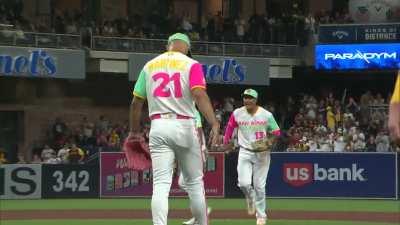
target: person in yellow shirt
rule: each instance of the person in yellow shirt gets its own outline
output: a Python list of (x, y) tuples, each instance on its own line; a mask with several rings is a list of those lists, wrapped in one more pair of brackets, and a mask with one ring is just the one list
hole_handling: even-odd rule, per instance
[(327, 126), (330, 130), (331, 131), (335, 131), (335, 127), (336, 123), (335, 118), (336, 118), (334, 113), (332, 111), (332, 107), (328, 106), (327, 109), (326, 118), (327, 122)]
[(400, 71), (398, 71), (397, 79), (390, 104), (388, 125), (390, 133), (396, 143), (400, 146)]
[(5, 151), (1, 148), (0, 149), (0, 166), (2, 164), (6, 164), (7, 162)]

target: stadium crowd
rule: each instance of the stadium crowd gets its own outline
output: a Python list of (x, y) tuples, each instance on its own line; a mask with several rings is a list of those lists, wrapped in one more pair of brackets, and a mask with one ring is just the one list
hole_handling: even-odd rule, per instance
[[(387, 106), (390, 94), (385, 98), (379, 93), (373, 94), (369, 91), (358, 97), (349, 96), (339, 99), (331, 93), (325, 97), (318, 97), (313, 95), (305, 94), (298, 98), (288, 97), (286, 102), (282, 105), (277, 102), (262, 102), (259, 104), (273, 113), (283, 132), (274, 147), (272, 151), (312, 152), (381, 152), (400, 151), (390, 140), (387, 130)], [(83, 163), (100, 151), (120, 151), (123, 141), (129, 132), (128, 121), (113, 122), (108, 120), (105, 116), (101, 116), (96, 120), (91, 120), (84, 116), (82, 120), (68, 123), (57, 117), (47, 133), (48, 139), (38, 148), (33, 149), (33, 158), (32, 163), (70, 163), (75, 164)], [(242, 105), (241, 100), (229, 97), (219, 99), (214, 97), (212, 102), (218, 119), (224, 129), (232, 110)], [(143, 117), (142, 124), (144, 137), (148, 141), (150, 118)], [(22, 156), (19, 156), (19, 163), (25, 162)], [(221, 128), (221, 140), (225, 130)], [(209, 127), (204, 123), (206, 133)]]
[(234, 17), (224, 17), (220, 11), (213, 15), (206, 16), (200, 24), (191, 20), (189, 15), (179, 15), (172, 11), (165, 17), (159, 15), (155, 12), (147, 16), (137, 14), (115, 19), (99, 19), (93, 20), (86, 16), (88, 12), (75, 10), (54, 9), (51, 17), (41, 16), (29, 19), (22, 17), (24, 5), (22, 0), (18, 0), (13, 3), (5, 1), (0, 1), (0, 23), (2, 27), (1, 34), (6, 37), (12, 34), (10, 30), (16, 33), (18, 38), (25, 38), (24, 32), (54, 33), (63, 34), (82, 34), (84, 44), (89, 44), (86, 37), (93, 35), (120, 37), (165, 39), (168, 34), (178, 31), (187, 33), (193, 41), (232, 42), (265, 43), (295, 44), (306, 45), (310, 39), (314, 37), (317, 32), (318, 24), (335, 23), (352, 23), (351, 18), (347, 10), (333, 11), (321, 11), (313, 15), (307, 13), (296, 4), (286, 9), (280, 9), (281, 13), (272, 12), (258, 15), (254, 14), (250, 18)]

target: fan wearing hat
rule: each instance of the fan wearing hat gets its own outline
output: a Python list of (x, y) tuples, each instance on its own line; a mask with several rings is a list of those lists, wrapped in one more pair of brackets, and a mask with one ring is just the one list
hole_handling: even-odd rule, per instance
[(140, 138), (140, 120), (144, 101), (147, 100), (151, 127), (149, 135), (149, 145), (153, 176), (153, 189), (151, 205), (153, 225), (166, 225), (168, 214), (168, 199), (172, 181), (174, 162), (177, 161), (181, 171), (185, 188), (189, 195), (192, 214), (199, 225), (208, 225), (208, 220), (203, 177), (203, 163), (200, 142), (196, 134), (197, 130), (195, 122), (196, 105), (211, 127), (209, 144), (216, 146), (219, 139), (219, 125), (207, 93), (205, 79), (202, 66), (199, 62), (187, 56), (189, 52), (191, 44), (187, 35), (180, 33), (175, 33), (168, 38), (167, 51), (152, 59), (144, 65), (135, 84), (133, 94), (134, 96), (130, 108), (130, 131), (124, 145), (124, 151), (133, 153), (127, 155), (128, 162), (133, 161), (132, 167), (140, 163), (136, 160), (132, 160), (136, 154), (143, 154), (138, 149), (130, 148), (129, 143), (137, 142)]
[(256, 90), (252, 89), (245, 89), (242, 95), (243, 99), (243, 106), (234, 110), (231, 115), (225, 131), (224, 140), (224, 149), (228, 149), (235, 128), (238, 132), (238, 138), (239, 152), (237, 169), (238, 175), (238, 185), (246, 197), (248, 215), (256, 215), (256, 225), (264, 225), (267, 219), (265, 197), (265, 191), (266, 181), (270, 164), (270, 152), (268, 148), (263, 151), (257, 151), (257, 145), (254, 144), (274, 136), (280, 136), (280, 129), (276, 122), (272, 113), (257, 104), (258, 94)]

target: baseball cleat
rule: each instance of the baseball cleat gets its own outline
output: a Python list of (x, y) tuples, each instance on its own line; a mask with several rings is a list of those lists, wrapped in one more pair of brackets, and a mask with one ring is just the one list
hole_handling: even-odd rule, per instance
[[(190, 219), (181, 223), (184, 225), (199, 225), (199, 224), (195, 219), (194, 217)], [(211, 213), (212, 209), (211, 207), (207, 207), (207, 215), (209, 215)]]
[(266, 223), (266, 219), (264, 218), (257, 218), (257, 222), (256, 225), (265, 225)]
[(181, 223), (184, 225), (195, 225), (196, 222), (194, 217), (190, 219)]

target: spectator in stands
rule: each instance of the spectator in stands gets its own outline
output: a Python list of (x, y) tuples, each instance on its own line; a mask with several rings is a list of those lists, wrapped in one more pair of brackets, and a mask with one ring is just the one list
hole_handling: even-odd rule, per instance
[(68, 153), (68, 159), (69, 163), (74, 164), (78, 164), (82, 163), (85, 157), (85, 155), (84, 151), (80, 148), (75, 145), (77, 144), (73, 144), (72, 143), (71, 148)]
[(354, 115), (360, 111), (360, 108), (352, 96), (351, 98), (350, 96), (348, 104), (347, 103), (346, 107), (349, 111), (350, 112)]
[(69, 163), (68, 162), (69, 149), (70, 151), (69, 146), (68, 144), (65, 144), (64, 147), (59, 150), (57, 154), (57, 158), (59, 159), (60, 163), (67, 164), (65, 163)]
[(246, 25), (244, 20), (240, 17), (239, 18), (235, 20), (236, 31), (236, 35), (238, 39), (239, 42), (243, 42), (244, 40), (245, 32), (245, 28), (246, 30), (245, 25)]
[(370, 136), (367, 143), (366, 142), (366, 146), (365, 148), (367, 152), (376, 152), (377, 149), (375, 148), (377, 148), (375, 143), (375, 139), (373, 135), (370, 135)]
[(118, 133), (117, 132), (115, 128), (111, 130), (110, 136), (108, 142), (110, 148), (114, 150), (114, 151), (117, 150), (120, 145), (120, 142), (121, 140)]
[(50, 148), (50, 146), (46, 144), (43, 149), (41, 153), (41, 156), (42, 162), (47, 163), (52, 162), (52, 160), (56, 158), (56, 153), (54, 149)]
[(317, 151), (324, 152), (330, 152), (332, 151), (332, 147), (333, 143), (330, 140), (327, 132), (322, 132), (319, 134), (318, 143), (319, 147)]
[(357, 152), (361, 152), (365, 150), (366, 144), (363, 139), (359, 136), (354, 136), (356, 137), (355, 140), (353, 136), (353, 150)]
[(102, 31), (102, 35), (107, 36), (114, 36), (116, 34), (116, 30), (113, 25), (113, 23), (109, 21), (105, 21), (103, 25)]
[(56, 140), (62, 136), (64, 136), (66, 134), (67, 128), (66, 124), (59, 118), (56, 118), (55, 122), (52, 129), (53, 133), (53, 136), (55, 140)]
[(314, 136), (313, 136), (310, 138), (309, 139), (307, 143), (309, 150), (309, 152), (316, 152), (318, 148), (318, 144)]
[(20, 153), (18, 153), (17, 158), (18, 162), (17, 160), (17, 164), (25, 164), (28, 162), (26, 162), (24, 154)]
[(42, 162), (41, 158), (40, 158), (39, 154), (33, 154), (33, 158), (31, 162), (29, 163), (37, 164), (41, 164)]
[(374, 99), (372, 104), (375, 105), (381, 105), (385, 104), (385, 100), (379, 92), (376, 96), (376, 98)]
[(387, 152), (389, 151), (390, 143), (389, 137), (385, 132), (381, 131), (380, 131), (376, 137), (375, 141), (376, 145), (376, 151), (379, 152)]
[(2, 148), (0, 148), (0, 165), (2, 164), (6, 164), (8, 161), (6, 157), (6, 153), (4, 149)]
[(93, 146), (96, 144), (96, 138), (94, 136), (94, 128), (95, 130), (94, 124), (88, 121), (87, 118), (88, 117), (84, 117), (82, 125), (83, 125), (83, 134), (85, 142), (86, 145)]
[(107, 135), (105, 131), (100, 131), (98, 135), (97, 134), (97, 139), (96, 143), (98, 147), (99, 146), (100, 148), (108, 146), (108, 139)]
[(78, 29), (77, 25), (74, 21), (70, 20), (71, 21), (68, 21), (65, 29), (67, 34), (76, 34), (78, 33)]
[(101, 132), (104, 131), (104, 132), (108, 131), (109, 127), (109, 122), (104, 115), (102, 115), (99, 117), (99, 121), (96, 123), (96, 127), (97, 131)]
[(343, 136), (343, 132), (342, 128), (338, 128), (337, 131), (334, 142), (334, 152), (341, 152), (345, 151), (346, 143), (345, 137)]
[(193, 27), (191, 23), (190, 24), (188, 16), (184, 16), (182, 20), (181, 26), (184, 31), (184, 32), (189, 33), (192, 31)]
[(335, 131), (336, 120), (335, 119), (335, 114), (334, 114), (331, 106), (329, 106), (328, 105), (327, 110), (326, 116), (327, 126), (330, 131)]

